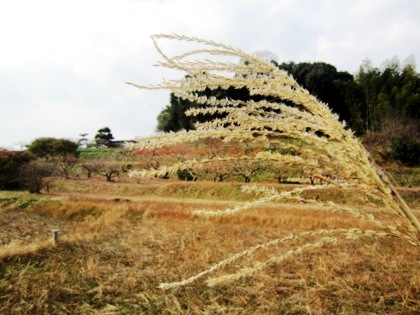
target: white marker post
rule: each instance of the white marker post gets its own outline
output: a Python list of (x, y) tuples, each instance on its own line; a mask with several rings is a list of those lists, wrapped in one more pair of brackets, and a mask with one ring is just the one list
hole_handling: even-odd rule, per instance
[(58, 243), (59, 235), (59, 230), (57, 229), (53, 229), (52, 232), (52, 241), (53, 245), (56, 245)]

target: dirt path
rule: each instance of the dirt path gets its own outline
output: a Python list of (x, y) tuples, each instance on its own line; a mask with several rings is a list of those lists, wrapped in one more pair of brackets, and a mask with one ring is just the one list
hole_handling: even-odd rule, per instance
[[(220, 207), (220, 211), (227, 208), (246, 204), (247, 202), (231, 200), (216, 200), (204, 199), (184, 198), (153, 196), (134, 196), (108, 195), (89, 193), (60, 193), (55, 195), (66, 197), (70, 199), (79, 199), (95, 201), (120, 202), (129, 201), (127, 202), (146, 203), (153, 202), (162, 203), (185, 204), (195, 205), (199, 206)], [(276, 208), (279, 210), (284, 209), (301, 211), (314, 210), (320, 210), (331, 211), (327, 209), (324, 209), (318, 205), (314, 204), (291, 203), (285, 202), (267, 202), (260, 206), (267, 208)], [(357, 209), (376, 212), (375, 208), (364, 206), (358, 206)], [(420, 208), (413, 208), (412, 210), (416, 215), (420, 216)]]

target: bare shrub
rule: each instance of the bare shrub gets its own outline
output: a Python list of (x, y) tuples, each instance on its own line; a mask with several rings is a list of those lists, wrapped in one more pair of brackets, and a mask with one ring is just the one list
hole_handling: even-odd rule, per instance
[(118, 177), (123, 170), (123, 168), (120, 163), (104, 162), (95, 162), (95, 168), (94, 172), (99, 175), (105, 177), (107, 182), (111, 182), (115, 180), (114, 179)]
[(74, 155), (66, 154), (67, 155), (58, 156), (53, 158), (52, 161), (55, 167), (57, 173), (63, 176), (64, 178), (69, 179), (70, 177), (71, 172), (79, 162), (78, 158)]
[(54, 168), (53, 164), (49, 162), (42, 159), (38, 159), (31, 161), (20, 168), (20, 176), (25, 188), (29, 190), (29, 192), (34, 193), (41, 193), (41, 189), (49, 189), (49, 185), (51, 177), (54, 173)]
[(400, 118), (389, 119), (389, 118), (382, 122), (381, 127), (377, 132), (369, 131), (363, 138), (363, 142), (368, 148), (372, 152), (378, 156), (381, 160), (386, 161), (394, 160), (399, 161), (403, 164), (414, 166), (419, 165), (420, 131), (420, 127), (414, 119)]

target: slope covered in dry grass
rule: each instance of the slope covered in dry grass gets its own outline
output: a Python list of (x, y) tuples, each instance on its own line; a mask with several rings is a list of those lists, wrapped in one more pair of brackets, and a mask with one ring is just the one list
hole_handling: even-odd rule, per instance
[[(253, 246), (306, 230), (347, 228), (357, 226), (368, 230), (372, 226), (342, 213), (333, 213), (308, 205), (290, 204), (263, 205), (234, 216), (203, 219), (190, 214), (198, 207), (220, 209), (221, 203), (236, 204), (244, 201), (217, 195), (219, 183), (204, 182), (196, 183), (169, 182), (165, 184), (183, 193), (190, 192), (190, 198), (169, 196), (162, 192), (156, 197), (156, 182), (133, 184), (128, 183), (114, 184), (102, 183), (92, 180), (83, 182), (85, 192), (77, 192), (70, 182), (56, 183), (54, 195), (35, 196), (23, 193), (1, 193), (0, 272), (0, 313), (29, 314), (215, 314), (328, 314), (375, 313), (415, 314), (420, 308), (419, 294), (420, 282), (418, 248), (402, 245), (399, 239), (363, 239), (324, 246), (300, 255), (233, 283), (212, 288), (199, 281), (189, 286), (167, 291), (158, 290), (159, 283), (179, 280), (188, 275), (193, 275), (213, 265), (224, 258)], [(305, 240), (295, 240), (280, 247), (257, 251), (252, 257), (243, 257), (239, 264), (247, 265), (255, 259), (263, 259), (275, 252), (284, 252), (303, 244)], [(53, 247), (49, 238), (51, 228), (60, 228), (60, 242)], [(213, 194), (213, 199), (199, 197)], [(231, 266), (226, 271), (233, 271), (238, 266)]]

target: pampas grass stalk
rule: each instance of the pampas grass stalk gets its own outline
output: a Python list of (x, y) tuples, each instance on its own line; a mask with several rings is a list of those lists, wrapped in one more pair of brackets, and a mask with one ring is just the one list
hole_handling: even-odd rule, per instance
[[(203, 123), (197, 123), (195, 130), (161, 134), (137, 140), (130, 148), (154, 148), (191, 142), (207, 138), (220, 139), (226, 142), (244, 142), (283, 148), (295, 148), (299, 154), (293, 156), (276, 152), (262, 152), (243, 157), (233, 157), (186, 161), (156, 170), (133, 171), (130, 175), (143, 177), (175, 172), (180, 169), (199, 167), (211, 163), (258, 160), (295, 166), (308, 170), (313, 176), (326, 180), (329, 184), (294, 189), (288, 192), (282, 192), (272, 189), (249, 187), (245, 190), (261, 193), (260, 199), (236, 208), (223, 211), (196, 210), (195, 214), (204, 216), (233, 215), (248, 208), (265, 202), (292, 199), (304, 202), (311, 202), (331, 211), (343, 211), (361, 220), (369, 220), (378, 230), (342, 229), (310, 231), (262, 244), (234, 255), (196, 275), (178, 282), (160, 284), (162, 290), (190, 284), (198, 279), (237, 261), (241, 257), (251, 255), (257, 250), (307, 236), (312, 240), (285, 253), (276, 255), (267, 260), (241, 269), (234, 274), (221, 276), (207, 281), (208, 285), (218, 285), (249, 275), (270, 265), (280, 263), (293, 256), (326, 245), (349, 239), (357, 240), (363, 237), (396, 237), (414, 246), (420, 247), (420, 223), (385, 174), (374, 162), (369, 154), (352, 132), (328, 107), (313, 96), (284, 71), (257, 56), (246, 53), (241, 50), (221, 43), (188, 36), (159, 34), (151, 37), (162, 60), (156, 65), (183, 72), (185, 76), (177, 80), (164, 81), (160, 84), (144, 86), (129, 82), (133, 86), (142, 89), (168, 89), (177, 96), (204, 106), (188, 110), (185, 114), (193, 116), (201, 114), (211, 115), (220, 114), (219, 118)], [(379, 218), (365, 208), (347, 207), (329, 202), (325, 203), (315, 200), (307, 200), (300, 195), (307, 190), (323, 190), (333, 186), (339, 187), (345, 190), (357, 189), (365, 196), (368, 204), (378, 204)], [(247, 88), (251, 97), (257, 96), (258, 101), (203, 96), (198, 93), (205, 90), (227, 89), (232, 87), (238, 89)], [(185, 41), (195, 43), (198, 48), (173, 56), (166, 55), (157, 43), (161, 40)], [(335, 174), (337, 181), (329, 181), (325, 174)], [(236, 58), (239, 62), (225, 61), (227, 57)]]

